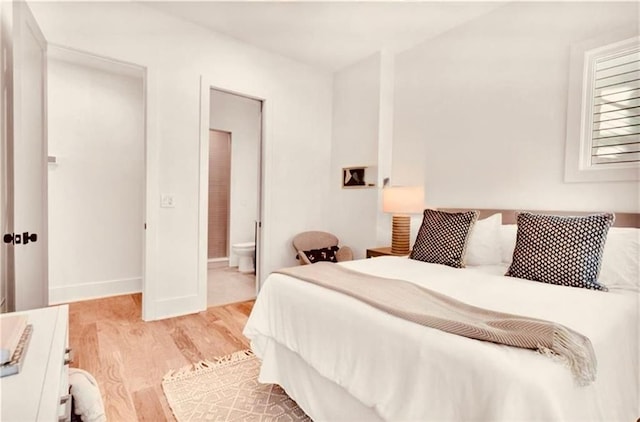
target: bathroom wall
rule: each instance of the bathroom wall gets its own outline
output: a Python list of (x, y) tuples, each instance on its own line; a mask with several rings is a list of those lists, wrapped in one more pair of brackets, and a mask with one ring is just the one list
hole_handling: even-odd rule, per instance
[(256, 100), (212, 89), (210, 100), (210, 128), (231, 133), (231, 160), (229, 242), (230, 247), (229, 256), (229, 266), (238, 266), (238, 258), (233, 254), (231, 246), (236, 243), (253, 242), (255, 238), (255, 222), (258, 218), (261, 120), (261, 102)]
[(67, 52), (65, 58), (79, 62), (51, 58), (52, 48), (48, 65), (48, 155), (56, 157), (57, 164), (49, 164), (48, 174), (49, 238), (49, 290), (50, 304), (141, 291), (144, 211), (144, 130), (143, 81), (141, 75), (135, 76), (96, 66), (100, 64), (99, 60), (83, 64), (81, 54)]
[(227, 258), (230, 250), (229, 239), (230, 195), (231, 155), (231, 133), (211, 130), (209, 134), (209, 170), (208, 225), (208, 259)]

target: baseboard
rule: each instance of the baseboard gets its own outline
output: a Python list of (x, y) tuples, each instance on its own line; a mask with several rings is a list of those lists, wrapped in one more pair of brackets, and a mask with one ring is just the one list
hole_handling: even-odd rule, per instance
[(127, 294), (142, 292), (142, 278), (131, 278), (127, 279), (122, 279), (92, 282), (49, 288), (49, 304), (51, 305), (99, 298)]
[(218, 268), (220, 263), (228, 262), (229, 260), (228, 256), (224, 258), (212, 258), (207, 260), (207, 267), (210, 268)]

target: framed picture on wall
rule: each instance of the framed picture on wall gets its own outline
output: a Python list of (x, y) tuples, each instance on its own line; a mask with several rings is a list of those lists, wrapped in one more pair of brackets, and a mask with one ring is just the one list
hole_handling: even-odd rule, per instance
[(343, 168), (342, 183), (342, 188), (357, 187), (362, 187), (366, 186), (365, 175), (365, 171), (366, 167), (349, 167), (347, 168)]

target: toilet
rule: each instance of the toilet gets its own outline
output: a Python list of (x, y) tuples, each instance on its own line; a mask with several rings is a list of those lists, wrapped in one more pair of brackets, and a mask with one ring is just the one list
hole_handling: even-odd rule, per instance
[(244, 273), (250, 273), (255, 271), (254, 264), (255, 246), (255, 242), (248, 242), (244, 243), (238, 243), (232, 245), (232, 252), (238, 256), (238, 271)]

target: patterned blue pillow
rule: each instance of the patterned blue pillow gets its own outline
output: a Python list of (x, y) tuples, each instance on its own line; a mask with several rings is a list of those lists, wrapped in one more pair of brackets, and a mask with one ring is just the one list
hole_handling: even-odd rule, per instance
[(517, 237), (511, 265), (505, 275), (553, 284), (607, 291), (606, 287), (598, 282), (604, 247), (608, 231), (616, 217), (610, 213), (597, 214), (586, 216), (560, 216), (533, 214), (524, 212), (517, 215)]
[(478, 211), (472, 211), (452, 213), (427, 209), (423, 212), (423, 221), (418, 233), (410, 258), (426, 262), (446, 265), (457, 268), (465, 267), (464, 259), (466, 247), (470, 229), (478, 217)]

